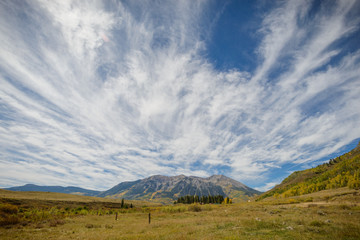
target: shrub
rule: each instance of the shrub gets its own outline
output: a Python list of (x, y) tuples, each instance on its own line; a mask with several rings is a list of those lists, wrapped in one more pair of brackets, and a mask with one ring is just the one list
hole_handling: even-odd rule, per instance
[(309, 225), (311, 226), (320, 227), (326, 224), (324, 223), (316, 220), (311, 222), (310, 223)]
[(19, 217), (17, 216), (11, 215), (9, 216), (1, 217), (0, 220), (0, 226), (5, 226), (18, 224), (20, 221)]
[(192, 205), (188, 207), (188, 211), (198, 212), (202, 211), (202, 208), (198, 205)]
[(18, 207), (10, 204), (4, 204), (0, 205), (0, 213), (10, 214), (14, 214), (18, 213)]
[(112, 229), (113, 227), (113, 225), (106, 224), (105, 227), (107, 229)]
[(308, 204), (308, 207), (317, 207), (319, 205), (315, 204)]
[(50, 220), (50, 224), (49, 222), (50, 227), (56, 227), (57, 225), (61, 225), (65, 224), (65, 221), (61, 219), (54, 219)]
[(163, 212), (171, 213), (184, 212), (186, 211), (186, 207), (182, 205), (178, 206), (169, 206), (160, 208), (160, 211)]
[(85, 227), (88, 228), (99, 228), (102, 226), (100, 225), (90, 224), (86, 224)]

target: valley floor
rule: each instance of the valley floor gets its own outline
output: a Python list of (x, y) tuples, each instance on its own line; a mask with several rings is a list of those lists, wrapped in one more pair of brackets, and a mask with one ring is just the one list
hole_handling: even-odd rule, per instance
[[(229, 205), (185, 205), (140, 207), (130, 211), (123, 211), (117, 215), (119, 220), (115, 220), (115, 214), (100, 215), (92, 214), (67, 217), (57, 224), (49, 222), (40, 222), (23, 226), (19, 224), (0, 228), (0, 239), (104, 239), (200, 239), (360, 239), (360, 202), (356, 202), (326, 201), (300, 203), (292, 201), (287, 204), (276, 202), (254, 202)], [(151, 212), (151, 222), (149, 225), (148, 213)]]

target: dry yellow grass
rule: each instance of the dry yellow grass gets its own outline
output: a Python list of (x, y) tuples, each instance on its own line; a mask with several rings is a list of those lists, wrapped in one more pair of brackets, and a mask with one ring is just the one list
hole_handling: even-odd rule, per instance
[(256, 203), (253, 204), (239, 204), (231, 206), (213, 206), (212, 210), (208, 209), (200, 212), (162, 212), (161, 208), (153, 209), (151, 223), (148, 223), (148, 214), (144, 212), (119, 214), (119, 220), (115, 221), (114, 215), (96, 216), (84, 216), (67, 219), (65, 224), (54, 227), (45, 226), (29, 227), (20, 227), (0, 230), (0, 239), (330, 239), (360, 239), (360, 208), (355, 206), (332, 206), (324, 207), (315, 205), (305, 209), (290, 205), (283, 206), (263, 205)]
[[(360, 239), (360, 208), (358, 203), (338, 202), (323, 206), (314, 202), (306, 207), (295, 204), (275, 205), (270, 202), (259, 202), (255, 203), (242, 203), (230, 205), (204, 205), (195, 207), (186, 205), (164, 206), (151, 206), (138, 208), (134, 211), (119, 213), (117, 222), (115, 219), (115, 214), (98, 216), (89, 214), (89, 215), (69, 217), (64, 219), (64, 223), (51, 227), (51, 223), (24, 226), (18, 225), (0, 229), (0, 239), (110, 239), (218, 239)], [(148, 212), (151, 212), (151, 224), (148, 223)]]
[[(98, 197), (93, 197), (77, 195), (59, 193), (49, 192), (29, 192), (11, 191), (0, 189), (0, 198), (15, 199), (22, 199), (41, 200), (62, 201), (85, 202), (102, 202), (121, 203), (121, 199), (102, 198)], [(159, 206), (162, 204), (156, 203), (147, 202), (145, 201), (129, 200), (126, 202), (139, 206), (147, 205), (148, 206)]]
[(276, 203), (276, 202), (280, 203), (289, 201), (289, 199), (293, 199), (297, 202), (325, 202), (330, 205), (333, 204), (353, 204), (360, 203), (360, 190), (350, 189), (347, 186), (342, 188), (333, 189), (329, 190), (325, 190), (299, 196), (294, 196), (286, 198), (278, 197), (279, 198), (273, 197), (269, 197), (260, 201), (265, 202)]

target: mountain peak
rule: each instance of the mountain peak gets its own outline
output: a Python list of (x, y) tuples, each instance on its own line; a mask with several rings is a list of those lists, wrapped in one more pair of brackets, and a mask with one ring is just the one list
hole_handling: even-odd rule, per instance
[(229, 178), (223, 175), (213, 175), (208, 178), (210, 179), (216, 179), (227, 178)]
[(77, 194), (100, 197), (119, 198), (124, 198), (130, 200), (142, 200), (163, 203), (171, 203), (180, 196), (191, 195), (205, 196), (210, 195), (218, 195), (227, 196), (235, 200), (245, 200), (249, 197), (261, 193), (250, 188), (239, 182), (223, 175), (215, 175), (205, 178), (193, 176), (186, 176), (182, 174), (175, 176), (154, 175), (147, 178), (134, 181), (128, 181), (122, 182), (107, 191), (101, 192), (84, 189), (76, 187), (46, 186), (40, 186), (29, 184), (19, 187), (14, 187), (7, 190), (20, 191), (32, 191), (55, 192)]
[(239, 182), (223, 175), (214, 175), (208, 178), (204, 178), (193, 176), (187, 176), (183, 175), (169, 176), (155, 175), (144, 179), (133, 182), (121, 183), (112, 188), (100, 194), (101, 197), (124, 198), (132, 200), (142, 200), (165, 203), (170, 203), (177, 199), (179, 196), (192, 195), (204, 196), (205, 195), (219, 195), (228, 196), (231, 198), (245, 199), (255, 194), (259, 194), (259, 192), (246, 186)]

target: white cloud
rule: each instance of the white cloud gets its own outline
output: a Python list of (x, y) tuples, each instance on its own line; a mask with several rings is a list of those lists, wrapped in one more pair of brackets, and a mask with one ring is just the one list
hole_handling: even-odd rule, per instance
[(264, 186), (260, 187), (257, 187), (256, 190), (263, 192), (265, 192), (271, 189), (276, 186), (276, 185), (280, 183), (281, 182), (270, 182), (266, 183)]
[[(0, 6), (0, 131), (1, 181), (7, 186), (31, 182), (49, 185), (75, 185), (103, 190), (125, 180), (133, 180), (155, 174), (174, 175), (180, 174), (208, 176), (224, 167), (229, 175), (239, 180), (255, 183), (266, 180), (271, 175), (269, 171), (288, 163), (298, 163), (313, 161), (332, 153), (360, 136), (357, 124), (360, 119), (359, 99), (360, 51), (345, 52), (337, 43), (358, 29), (358, 18), (349, 20), (346, 16), (357, 3), (351, 2), (327, 9), (323, 7), (311, 19), (308, 15), (312, 2), (290, 1), (279, 4), (265, 16), (259, 31), (262, 40), (257, 52), (260, 59), (254, 73), (235, 69), (221, 71), (214, 68), (203, 56), (206, 44), (201, 36), (211, 36), (203, 26), (209, 4), (205, 1), (183, 1), (150, 3), (133, 1), (127, 4), (118, 2), (109, 7), (97, 1), (85, 4), (69, 1), (41, 1), (25, 3), (26, 8), (14, 2), (7, 2)], [(21, 12), (26, 18), (19, 18), (12, 12)], [(269, 188), (272, 182), (261, 189)]]

